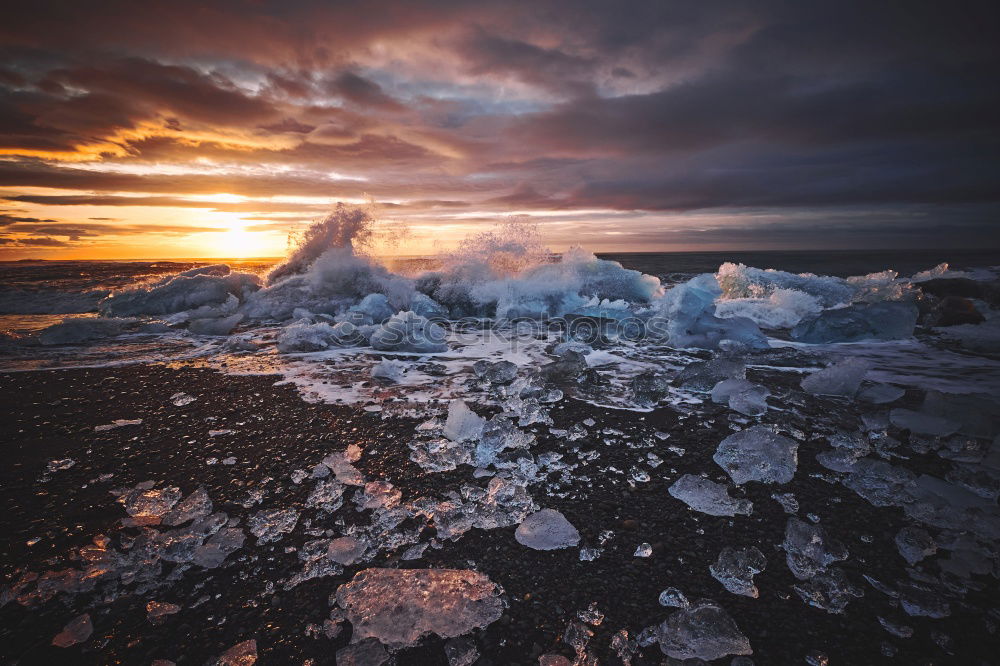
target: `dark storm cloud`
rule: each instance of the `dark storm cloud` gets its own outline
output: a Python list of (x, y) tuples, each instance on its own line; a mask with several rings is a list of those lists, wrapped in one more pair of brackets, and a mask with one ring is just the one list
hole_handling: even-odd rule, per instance
[(391, 111), (399, 111), (404, 108), (399, 102), (384, 92), (381, 86), (375, 82), (350, 71), (345, 71), (336, 76), (333, 80), (329, 82), (328, 89), (333, 93), (341, 96), (354, 103), (364, 107), (374, 107)]
[[(252, 197), (284, 195), (355, 198), (365, 195), (398, 201), (385, 207), (401, 214), (468, 208), (484, 213), (514, 210), (725, 211), (733, 217), (760, 210), (782, 213), (850, 210), (855, 226), (822, 227), (817, 214), (749, 227), (780, 241), (798, 233), (860, 240), (866, 228), (883, 240), (908, 228), (931, 244), (939, 233), (921, 217), (938, 209), (941, 229), (951, 221), (988, 236), (1000, 207), (1000, 92), (993, 3), (733, 2), (644, 1), (621, 6), (590, 0), (526, 2), (236, 2), (153, 1), (139, 5), (113, 0), (99, 5), (64, 2), (18, 5), (6, 11), (0, 30), (0, 151), (0, 186), (15, 189), (12, 199), (24, 205), (137, 205), (210, 208), (226, 212), (305, 214), (313, 204), (200, 203), (195, 196), (224, 192)], [(216, 174), (157, 172), (156, 166), (196, 163), (225, 164)], [(28, 186), (77, 190), (63, 195), (15, 192)], [(56, 166), (76, 155), (109, 168)], [(343, 181), (325, 174), (346, 174), (361, 180)], [(895, 206), (905, 223), (884, 212)], [(733, 242), (750, 242), (733, 231)]]

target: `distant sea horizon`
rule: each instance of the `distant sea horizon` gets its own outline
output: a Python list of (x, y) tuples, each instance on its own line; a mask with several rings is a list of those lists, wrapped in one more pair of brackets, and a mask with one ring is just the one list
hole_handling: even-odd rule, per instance
[[(621, 262), (625, 267), (655, 275), (714, 272), (724, 262), (742, 263), (751, 266), (800, 273), (811, 273), (844, 277), (894, 269), (903, 277), (947, 262), (954, 269), (1000, 266), (1000, 248), (978, 249), (925, 249), (746, 250), (607, 252), (594, 252), (597, 257)], [(266, 264), (279, 262), (284, 257), (171, 257), (167, 258), (93, 259), (35, 259), (3, 260), (2, 264), (60, 263), (147, 264), (205, 264), (218, 263), (241, 264)], [(399, 261), (433, 259), (436, 254), (379, 255), (379, 259)]]

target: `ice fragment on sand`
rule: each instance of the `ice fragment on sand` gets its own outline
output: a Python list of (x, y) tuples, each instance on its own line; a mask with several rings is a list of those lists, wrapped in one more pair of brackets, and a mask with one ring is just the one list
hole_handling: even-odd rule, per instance
[(847, 397), (853, 397), (857, 392), (861, 382), (871, 367), (870, 362), (857, 358), (848, 358), (811, 374), (803, 379), (801, 383), (803, 390), (814, 394), (835, 395)]
[(117, 419), (112, 422), (113, 423), (100, 425), (94, 427), (94, 432), (102, 432), (111, 430), (116, 428), (135, 425), (139, 425), (142, 423), (142, 419), (134, 419), (130, 420), (124, 419)]
[(842, 543), (828, 536), (823, 527), (807, 523), (795, 517), (790, 517), (787, 523), (783, 547), (786, 552), (786, 560), (789, 568), (794, 575), (801, 580), (810, 578), (825, 570), (828, 565), (847, 558), (848, 552)]
[(52, 645), (63, 648), (69, 647), (88, 640), (93, 631), (92, 623), (89, 614), (85, 613), (77, 617), (67, 624), (52, 640)]
[(502, 590), (483, 573), (467, 570), (433, 569), (367, 569), (360, 572), (348, 583), (340, 587), (336, 593), (337, 603), (345, 612), (353, 627), (355, 639), (375, 638), (384, 644), (397, 648), (415, 645), (424, 635), (433, 634), (445, 638), (463, 635), (476, 628), (482, 628), (499, 619), (503, 611)]
[(483, 425), (480, 438), (476, 445), (475, 452), (475, 464), (482, 467), (494, 464), (499, 453), (508, 449), (528, 448), (535, 440), (534, 436), (517, 428), (509, 418), (501, 414), (497, 414)]
[(635, 557), (646, 558), (651, 556), (653, 551), (652, 546), (648, 543), (640, 543), (637, 547), (633, 555)]
[(199, 566), (206, 568), (214, 568), (222, 564), (229, 555), (242, 547), (245, 540), (245, 534), (240, 528), (228, 527), (220, 530), (194, 551), (192, 562)]
[(213, 666), (253, 666), (257, 660), (257, 648), (255, 639), (251, 639), (235, 645), (218, 657)]
[(684, 608), (689, 606), (689, 602), (684, 594), (678, 589), (674, 587), (668, 587), (661, 592), (658, 599), (660, 604), (665, 607), (669, 607)]
[(797, 442), (775, 433), (768, 426), (758, 425), (726, 437), (719, 445), (713, 457), (714, 461), (728, 473), (735, 483), (741, 485), (750, 481), (758, 481), (764, 483), (788, 483), (793, 477), (797, 468)]
[(797, 341), (814, 344), (821, 344), (841, 342), (854, 342), (864, 340), (887, 340), (908, 338), (912, 336), (918, 315), (917, 307), (911, 303), (893, 302), (881, 302), (879, 303), (852, 305), (847, 307), (823, 311), (814, 317), (803, 320), (791, 330), (791, 338)]
[(781, 505), (785, 513), (793, 515), (797, 513), (799, 509), (799, 504), (794, 494), (792, 493), (775, 493), (770, 496)]
[(851, 598), (863, 596), (863, 591), (851, 583), (841, 569), (833, 568), (828, 571), (817, 574), (805, 582), (792, 585), (795, 591), (806, 604), (823, 609), (829, 613), (838, 614), (843, 613)]
[(937, 544), (928, 532), (916, 527), (908, 526), (902, 528), (895, 537), (895, 543), (900, 554), (911, 566), (925, 558), (937, 552)]
[(726, 546), (721, 551), (716, 562), (709, 566), (711, 575), (723, 585), (726, 589), (734, 594), (757, 598), (759, 595), (757, 587), (753, 584), (753, 577), (764, 570), (766, 563), (765, 555), (757, 548), (752, 546), (748, 547), (736, 548)]
[(248, 521), (249, 530), (257, 539), (259, 544), (280, 540), (284, 534), (291, 532), (298, 521), (299, 513), (296, 509), (271, 509), (259, 511), (252, 515)]
[(901, 408), (897, 408), (890, 411), (890, 419), (893, 425), (901, 429), (906, 429), (916, 434), (939, 437), (943, 437), (953, 434), (959, 430), (961, 423), (942, 417), (922, 412)]
[(169, 526), (177, 526), (189, 521), (209, 515), (212, 511), (213, 505), (204, 486), (201, 486), (181, 501), (169, 512), (163, 516), (162, 523)]
[(566, 548), (577, 545), (581, 538), (575, 527), (558, 511), (551, 509), (543, 509), (528, 516), (518, 527), (515, 532), (515, 539), (521, 544), (537, 550), (550, 550)]
[(740, 631), (735, 622), (728, 613), (713, 601), (702, 600), (672, 614), (657, 628), (661, 650), (670, 657), (683, 660), (694, 659), (710, 661), (730, 655), (747, 655), (753, 653), (748, 640)]
[(170, 401), (176, 406), (184, 406), (193, 402), (198, 399), (183, 392), (179, 392), (170, 396)]
[(721, 382), (728, 379), (745, 379), (746, 375), (745, 362), (741, 359), (724, 356), (718, 356), (708, 361), (696, 361), (685, 367), (677, 376), (675, 382), (683, 388), (696, 391), (709, 392)]
[(328, 547), (328, 557), (335, 562), (344, 565), (349, 565), (355, 563), (364, 554), (366, 547), (364, 543), (355, 537), (349, 536), (337, 538), (332, 540)]
[(707, 479), (689, 474), (685, 474), (669, 487), (668, 492), (674, 497), (686, 503), (693, 509), (710, 515), (721, 516), (750, 515), (752, 508), (752, 504), (749, 500), (733, 498), (729, 496), (727, 487)]
[(156, 489), (143, 487), (146, 484), (139, 484), (137, 487), (127, 492), (118, 499), (132, 519), (137, 523), (147, 525), (159, 523), (162, 517), (169, 512), (181, 498), (181, 492), (179, 488), (171, 487)]
[(154, 624), (161, 622), (167, 617), (180, 611), (181, 607), (175, 604), (153, 601), (151, 601), (146, 604), (147, 619)]
[(460, 442), (478, 439), (482, 432), (485, 420), (473, 412), (462, 400), (456, 399), (449, 404), (448, 415), (443, 431), (444, 436), (455, 442)]
[(913, 628), (891, 620), (880, 615), (878, 618), (880, 624), (886, 631), (895, 636), (901, 638), (909, 638), (913, 636)]
[(49, 461), (47, 465), (47, 471), (51, 473), (53, 472), (62, 471), (72, 468), (76, 463), (75, 459), (69, 458), (59, 459)]

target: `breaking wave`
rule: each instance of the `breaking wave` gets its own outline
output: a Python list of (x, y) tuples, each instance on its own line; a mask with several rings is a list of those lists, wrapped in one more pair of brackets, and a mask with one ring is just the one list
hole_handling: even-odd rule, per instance
[(396, 351), (441, 349), (441, 339), (430, 341), (431, 322), (444, 323), (467, 318), (498, 321), (590, 318), (597, 322), (591, 329), (615, 336), (608, 323), (630, 328), (629, 339), (645, 339), (679, 348), (720, 349), (730, 343), (752, 349), (767, 348), (769, 339), (761, 330), (787, 330), (786, 337), (807, 343), (907, 338), (913, 335), (917, 321), (933, 326), (946, 320), (952, 324), (975, 325), (983, 321), (981, 299), (956, 303), (928, 290), (944, 281), (994, 277), (954, 272), (945, 263), (907, 279), (890, 270), (847, 278), (793, 273), (726, 262), (715, 271), (669, 287), (656, 278), (575, 247), (557, 257), (546, 249), (535, 226), (511, 217), (493, 228), (467, 237), (455, 249), (438, 254), (431, 268), (412, 273), (393, 271), (375, 257), (374, 247), (381, 231), (370, 207), (340, 205), (301, 234), (287, 256), (263, 277), (221, 265), (203, 266), (116, 291), (104, 297), (92, 291), (61, 303), (67, 311), (98, 311), (103, 318), (154, 317), (198, 335), (228, 335), (237, 328), (279, 324), (285, 326), (281, 351), (313, 351), (332, 347), (375, 346), (375, 342), (403, 336), (390, 347)]

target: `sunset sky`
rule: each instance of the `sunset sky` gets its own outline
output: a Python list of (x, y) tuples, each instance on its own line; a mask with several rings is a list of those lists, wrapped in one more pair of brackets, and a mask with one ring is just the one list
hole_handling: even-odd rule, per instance
[(273, 256), (283, 253), (288, 234), (340, 201), (376, 201), (380, 218), (410, 230), (408, 253), (428, 252), (512, 214), (530, 215), (553, 250), (579, 244), (596, 251), (1000, 246), (1000, 91), (995, 2), (591, 2), (582, 0), (474, 2), (134, 1), (7, 3), (0, 28), (0, 258), (127, 258)]

